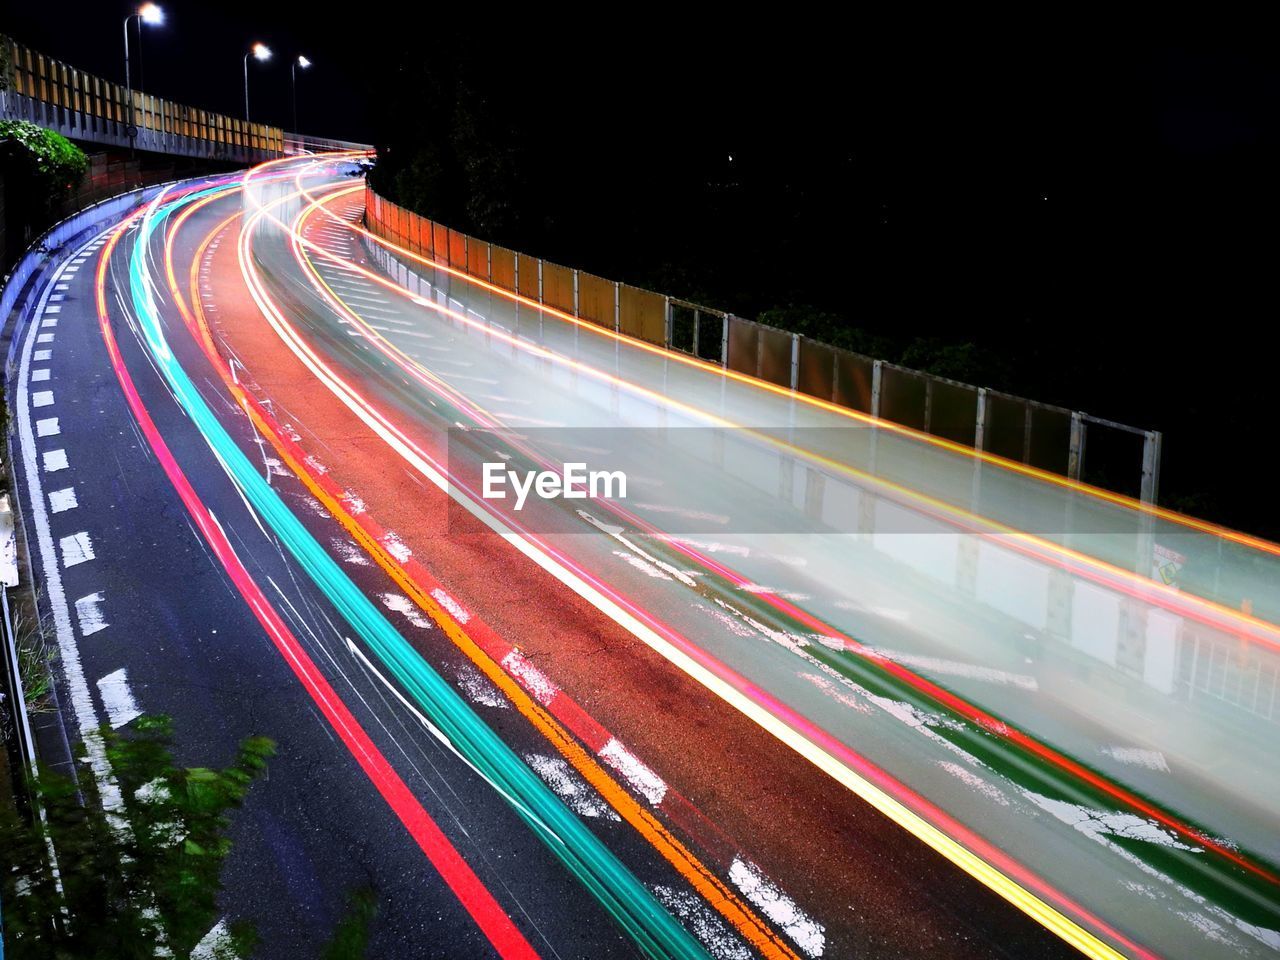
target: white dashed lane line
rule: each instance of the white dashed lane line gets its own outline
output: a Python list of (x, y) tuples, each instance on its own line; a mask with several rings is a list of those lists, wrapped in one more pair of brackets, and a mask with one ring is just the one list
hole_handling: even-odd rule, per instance
[(61, 513), (76, 508), (78, 503), (74, 487), (69, 487), (49, 492), (48, 496), (51, 513)]
[(37, 436), (41, 437), (56, 436), (60, 434), (60, 428), (58, 418), (54, 417), (38, 420), (36, 423)]
[(75, 601), (75, 606), (82, 636), (88, 636), (98, 632), (109, 626), (102, 608), (104, 597), (102, 592), (96, 592), (80, 598)]
[(42, 457), (44, 470), (47, 474), (67, 469), (69, 465), (67, 456), (65, 450), (60, 449), (45, 452)]
[(88, 532), (83, 531), (61, 538), (59, 542), (64, 567), (69, 568), (89, 561), (95, 558), (92, 541)]
[(116, 729), (127, 724), (142, 714), (129, 687), (126, 670), (122, 668), (99, 679), (97, 684), (111, 727)]

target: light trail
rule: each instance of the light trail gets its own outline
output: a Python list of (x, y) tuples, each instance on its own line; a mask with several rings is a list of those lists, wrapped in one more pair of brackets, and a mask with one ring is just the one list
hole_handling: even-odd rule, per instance
[(135, 217), (149, 215), (153, 207), (126, 221), (114, 231), (100, 255), (96, 281), (96, 300), (100, 331), (112, 368), (140, 430), (204, 539), (274, 645), (329, 724), (502, 958), (535, 960), (538, 956), (484, 885), (415, 798), (318, 669), (241, 562), (220, 524), (200, 499), (149, 414), (125, 364), (113, 331), (106, 300), (106, 274), (113, 250)]
[(132, 298), (146, 344), (173, 393), (260, 517), (267, 522), (321, 590), (457, 749), (508, 797), (518, 798), (515, 811), (582, 882), (642, 950), (653, 956), (702, 957), (705, 952), (617, 859), (404, 640), (374, 604), (352, 582), (245, 457), (170, 352), (151, 298), (154, 287), (147, 275), (145, 248), (157, 221), (173, 213), (178, 205), (160, 208), (161, 196), (153, 203), (143, 221), (130, 263)]
[(326, 508), (409, 596), (585, 779), (746, 940), (766, 958), (796, 958), (796, 954), (754, 912), (655, 817), (645, 809), (581, 747), (548, 710), (532, 698), (500, 665), (501, 656), (495, 657), (471, 635), (485, 626), (479, 621), (465, 628), (431, 596), (430, 587), (419, 584), (422, 572), (412, 576), (366, 525), (346, 508), (338, 491), (329, 488), (307, 463), (304, 455), (287, 439), (270, 413), (244, 390), (216, 350), (198, 290), (200, 265), (209, 242), (241, 214), (234, 214), (212, 227), (195, 252), (188, 279), (189, 304), (175, 276), (173, 245), (184, 223), (203, 207), (220, 198), (211, 196), (187, 208), (171, 226), (166, 240), (165, 267), (169, 287), (181, 315), (233, 397), (284, 462)]
[[(1119, 956), (1112, 946), (1041, 898), (1052, 900), (1138, 957), (1152, 955), (1033, 874), (913, 791), (659, 621), (570, 560), (531, 535), (507, 529), (505, 522), (468, 498), (462, 504), (507, 541), (673, 663), (911, 833), (1068, 942), (1092, 957)], [(242, 269), (269, 322), (297, 357), (350, 409), (437, 486), (450, 493), (457, 489), (437, 464), (365, 400), (305, 344), (263, 287), (247, 247), (253, 226), (282, 201), (261, 205), (242, 233)], [(473, 324), (470, 318), (442, 309), (456, 319)], [(296, 239), (296, 231), (281, 227)], [(485, 331), (501, 338), (500, 331)]]
[[(918, 691), (935, 704), (1055, 766), (1129, 808), (1135, 810), (1271, 884), (1280, 884), (1277, 874), (1214, 837), (1031, 736), (1013, 724), (960, 697), (900, 663), (878, 655), (863, 644), (777, 594), (761, 594), (757, 600), (776, 609), (784, 617), (843, 647)], [(360, 317), (306, 260), (301, 248), (318, 250), (329, 259), (334, 255), (301, 236), (307, 219), (325, 202), (353, 193), (353, 187), (336, 190), (332, 196), (313, 201), (292, 226), (271, 218), (289, 233), (297, 260), (342, 316), (359, 327), (366, 337), (406, 373), (465, 411), (492, 430), (506, 427), (398, 349)], [(435, 470), (448, 477), (451, 487), (464, 493), (477, 505), (566, 563), (563, 556), (506, 515), (501, 514), (434, 459)], [(460, 311), (424, 301), (428, 308), (534, 354), (562, 359), (549, 351), (492, 329)], [(686, 544), (671, 543), (671, 547), (702, 567), (712, 571), (740, 588), (748, 584), (749, 578)], [(611, 503), (603, 506), (640, 530), (659, 537), (663, 533), (619, 504)], [(406, 290), (358, 266), (352, 268), (417, 303)], [(565, 360), (582, 372), (598, 372), (587, 365)], [(651, 398), (679, 407), (684, 405), (653, 394)], [(599, 372), (608, 382), (621, 379)], [(531, 450), (529, 456), (551, 466)], [(652, 392), (636, 386), (636, 390), (650, 396)], [(691, 415), (701, 413), (693, 408), (685, 408)], [(719, 425), (737, 426), (722, 420)], [(676, 632), (664, 624), (664, 631)]]

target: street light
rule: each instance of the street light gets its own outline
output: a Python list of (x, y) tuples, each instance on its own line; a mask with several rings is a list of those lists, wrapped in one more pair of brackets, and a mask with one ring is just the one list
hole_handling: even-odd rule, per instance
[(139, 22), (139, 44), (141, 40), (141, 27), (143, 23), (154, 26), (163, 25), (164, 17), (162, 9), (154, 3), (144, 3), (138, 10), (124, 18), (123, 25), (126, 92), (129, 109), (127, 135), (130, 141), (131, 155), (133, 151), (133, 142), (136, 137), (136, 115), (132, 93), (130, 71), (129, 26), (130, 21), (136, 18)]
[(271, 58), (273, 52), (264, 44), (259, 42), (254, 44), (244, 56), (245, 111), (246, 122), (250, 121), (249, 108), (249, 83), (248, 60), (251, 55), (260, 62), (265, 62)]
[(296, 82), (296, 69), (299, 67), (306, 69), (312, 65), (308, 58), (303, 55), (299, 55), (291, 65), (292, 94), (293, 112), (293, 129), (295, 133), (299, 133), (297, 105)]

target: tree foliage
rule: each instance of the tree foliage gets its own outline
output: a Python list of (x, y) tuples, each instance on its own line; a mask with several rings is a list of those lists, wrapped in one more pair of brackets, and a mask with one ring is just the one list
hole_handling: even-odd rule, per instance
[(0, 150), (9, 172), (14, 172), (28, 179), (33, 205), (42, 206), (47, 210), (54, 210), (78, 187), (88, 168), (88, 158), (82, 150), (62, 135), (27, 121), (13, 120), (0, 120)]
[[(43, 815), (26, 818), (9, 809), (0, 814), (0, 854), (8, 868), (2, 884), (6, 948), (15, 960), (108, 960), (152, 959), (161, 944), (175, 957), (186, 958), (217, 922), (221, 866), (229, 850), (228, 813), (241, 805), (253, 780), (264, 772), (275, 745), (262, 736), (244, 739), (234, 762), (224, 769), (176, 767), (170, 754), (171, 724), (166, 717), (139, 717), (126, 737), (104, 727), (82, 750), (79, 783), (43, 768), (34, 779), (34, 802)], [(215, 956), (246, 956), (256, 937), (247, 925), (234, 925), (215, 947)], [(105, 769), (108, 763), (113, 781), (101, 789), (92, 771)], [(47, 868), (50, 849), (56, 854), (56, 875)]]

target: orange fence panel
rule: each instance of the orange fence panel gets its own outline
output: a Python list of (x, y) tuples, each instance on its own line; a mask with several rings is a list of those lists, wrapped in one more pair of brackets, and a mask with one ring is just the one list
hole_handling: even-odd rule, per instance
[(614, 282), (583, 272), (578, 273), (578, 311), (580, 316), (610, 330), (615, 328), (615, 306), (616, 289)]
[(539, 274), (539, 260), (523, 253), (518, 253), (518, 267), (519, 293), (523, 296), (536, 302), (540, 297)]
[(449, 231), (444, 225), (433, 221), (433, 259), (438, 262), (448, 262)]
[(574, 274), (571, 268), (543, 261), (542, 266), (542, 302), (572, 315), (574, 311)]
[(489, 243), (468, 236), (466, 245), (467, 255), (467, 272), (472, 276), (485, 280), (489, 280)]
[(496, 245), (490, 245), (491, 255), (491, 282), (507, 290), (515, 290), (515, 270), (516, 256), (513, 251)]
[(665, 298), (660, 294), (627, 285), (619, 285), (619, 329), (623, 333), (661, 346), (665, 344), (666, 327)]
[(448, 229), (448, 262), (450, 266), (466, 271), (467, 266), (467, 236), (455, 230)]

